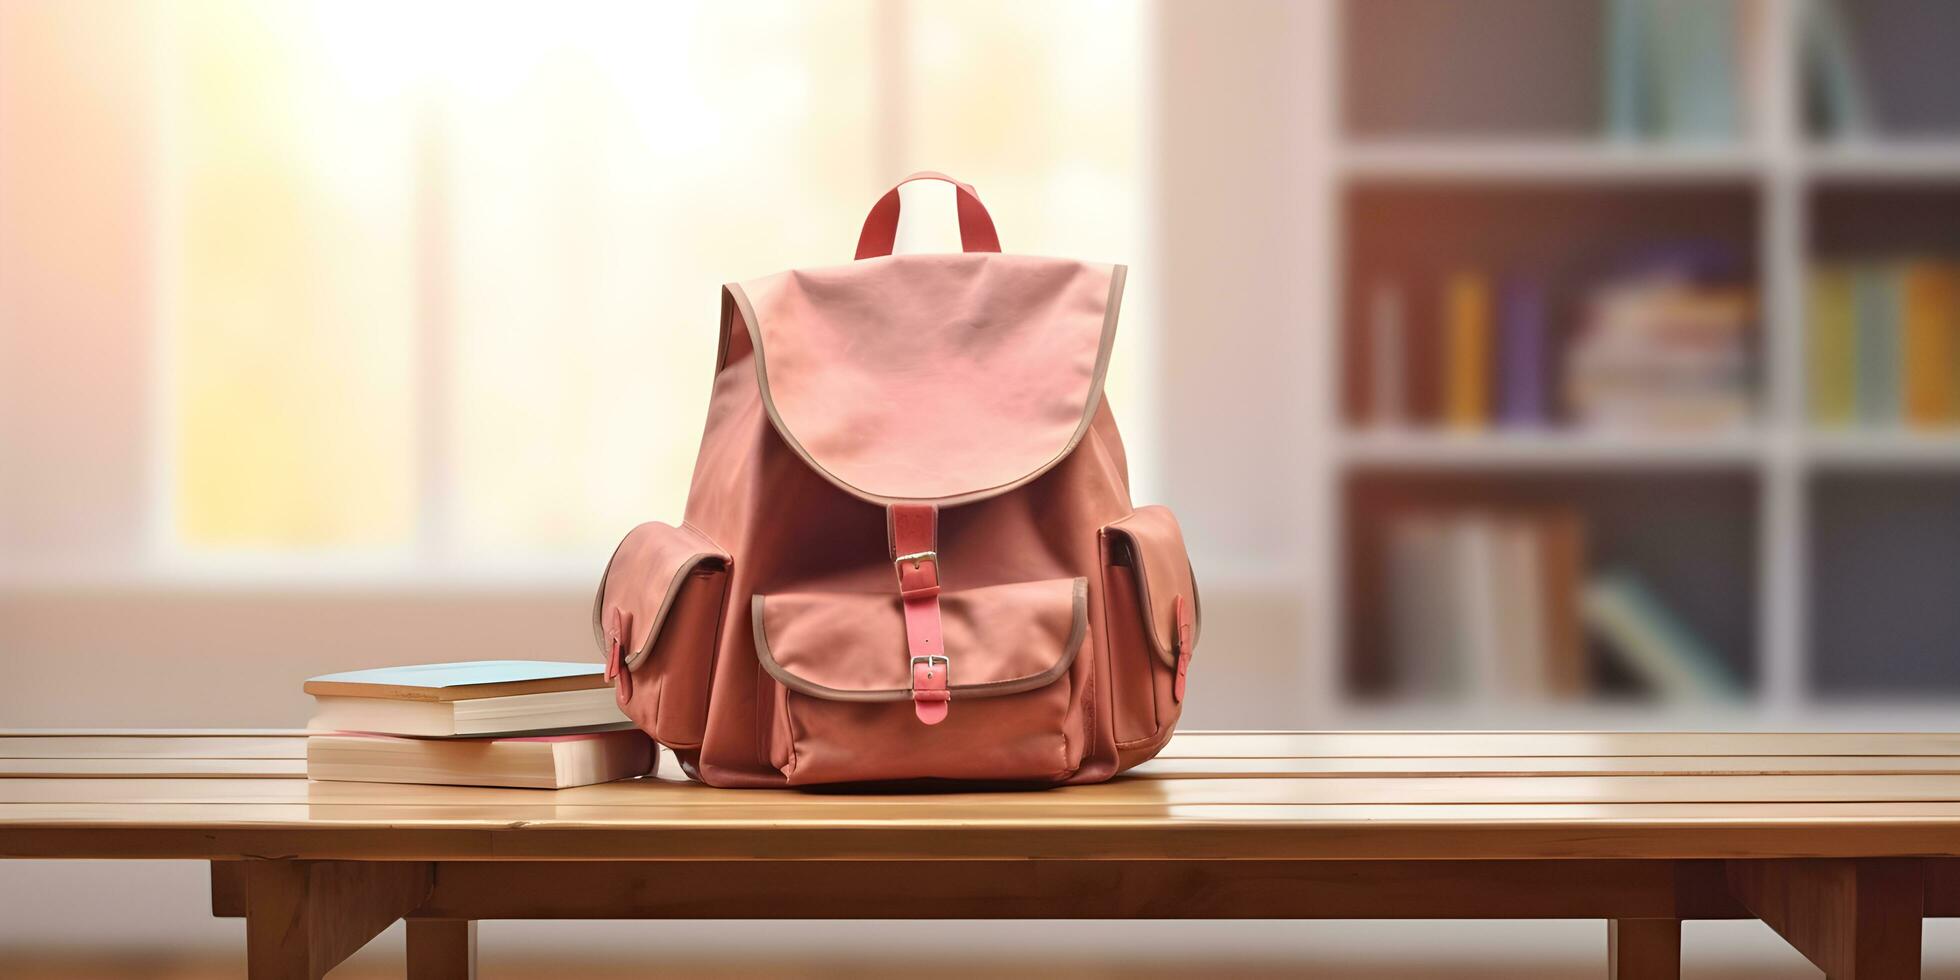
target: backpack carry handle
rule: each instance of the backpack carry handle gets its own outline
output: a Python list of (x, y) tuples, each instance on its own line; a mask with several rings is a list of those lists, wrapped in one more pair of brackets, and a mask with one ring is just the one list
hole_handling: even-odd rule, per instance
[(930, 171), (920, 171), (902, 180), (884, 195), (872, 208), (863, 226), (855, 257), (861, 259), (892, 255), (900, 213), (899, 186), (914, 180), (925, 179), (941, 180), (953, 184), (956, 191), (957, 212), (963, 252), (1001, 252), (998, 236), (991, 218), (972, 187), (943, 174)]

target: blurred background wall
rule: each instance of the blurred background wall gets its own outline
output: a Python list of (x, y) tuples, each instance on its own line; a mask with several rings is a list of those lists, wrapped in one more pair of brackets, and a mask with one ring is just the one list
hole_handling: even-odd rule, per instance
[[(1211, 607), (1208, 654), (1186, 715), (1191, 727), (1947, 727), (1960, 698), (1960, 495), (1960, 16), (1939, 0), (1249, 0), (1221, 4), (900, 0), (727, 5), (0, 0), (0, 721), (8, 727), (297, 725), (308, 711), (299, 680), (326, 671), (442, 657), (584, 658), (589, 589), (624, 529), (679, 514), (706, 404), (720, 282), (847, 259), (862, 213), (897, 176), (929, 167), (977, 184), (1010, 250), (1125, 262), (1133, 269), (1108, 396), (1129, 441), (1138, 496), (1179, 510)], [(119, 900), (140, 942), (226, 942), (234, 926), (201, 920), (198, 876), (146, 869), (180, 908), (106, 885), (127, 869), (0, 868), (0, 946), (95, 941), (64, 909)], [(1450, 938), (1530, 947), (1596, 964), (1595, 932), (1515, 925)], [(922, 197), (905, 230), (915, 248), (943, 247), (951, 225)]]

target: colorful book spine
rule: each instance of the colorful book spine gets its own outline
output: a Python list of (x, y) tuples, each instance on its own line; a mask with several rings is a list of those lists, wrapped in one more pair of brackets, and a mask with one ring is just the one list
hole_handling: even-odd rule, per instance
[(1810, 406), (1813, 423), (1825, 427), (1846, 427), (1854, 422), (1857, 368), (1855, 340), (1857, 318), (1853, 292), (1855, 279), (1852, 270), (1842, 265), (1819, 265), (1811, 271), (1808, 288)]
[(1463, 272), (1451, 276), (1446, 287), (1446, 320), (1443, 374), (1445, 380), (1444, 421), (1449, 428), (1464, 430), (1483, 429), (1490, 417), (1490, 375), (1492, 336), (1491, 290), (1487, 279), (1480, 274)]
[(1390, 428), (1399, 426), (1407, 420), (1407, 387), (1405, 375), (1407, 360), (1406, 309), (1401, 287), (1392, 281), (1384, 281), (1377, 284), (1371, 297), (1370, 318), (1369, 369), (1370, 373), (1368, 421), (1377, 427)]
[(1637, 140), (1646, 133), (1648, 116), (1648, 74), (1644, 49), (1648, 0), (1605, 0), (1605, 127), (1608, 136), (1620, 140)]
[(1866, 137), (1874, 129), (1871, 103), (1853, 44), (1837, 0), (1808, 0), (1800, 14), (1803, 54), (1810, 86), (1821, 109), (1823, 127), (1827, 135), (1835, 137)]
[(1914, 427), (1931, 428), (1949, 425), (1955, 417), (1953, 310), (1957, 296), (1952, 266), (1938, 261), (1917, 261), (1906, 264), (1900, 272), (1901, 307), (1900, 312), (1905, 421)]
[(1742, 695), (1742, 687), (1726, 664), (1679, 620), (1634, 575), (1611, 572), (1588, 585), (1583, 604), (1587, 621), (1605, 640), (1627, 669), (1656, 693), (1667, 699), (1698, 700), (1732, 699)]
[(1494, 521), (1473, 513), (1451, 523), (1451, 546), (1453, 597), (1453, 645), (1463, 659), (1468, 694), (1485, 702), (1505, 697), (1508, 690), (1499, 588), (1498, 541)]
[(1860, 266), (1854, 277), (1854, 297), (1856, 316), (1855, 368), (1856, 372), (1855, 397), (1857, 420), (1863, 426), (1884, 427), (1895, 424), (1900, 417), (1898, 385), (1900, 370), (1899, 315), (1899, 277), (1892, 265), (1875, 263)]
[(1593, 679), (1579, 606), (1586, 567), (1584, 518), (1577, 512), (1552, 511), (1537, 519), (1537, 536), (1540, 549), (1539, 567), (1542, 579), (1542, 606), (1544, 613), (1544, 675), (1548, 694), (1554, 698), (1579, 699), (1593, 692)]
[(1662, 126), (1660, 135), (1669, 139), (1695, 141), (1727, 140), (1738, 131), (1733, 63), (1736, 31), (1736, 7), (1732, 0), (1648, 0), (1653, 4)]
[(1506, 289), (1502, 320), (1502, 366), (1500, 396), (1500, 417), (1505, 425), (1528, 428), (1540, 426), (1548, 420), (1546, 362), (1548, 323), (1545, 292), (1536, 281), (1521, 281)]
[(1441, 699), (1461, 694), (1464, 684), (1459, 635), (1453, 621), (1454, 592), (1450, 532), (1443, 520), (1417, 514), (1396, 519), (1388, 532), (1389, 627), (1393, 683), (1400, 694), (1418, 698)]

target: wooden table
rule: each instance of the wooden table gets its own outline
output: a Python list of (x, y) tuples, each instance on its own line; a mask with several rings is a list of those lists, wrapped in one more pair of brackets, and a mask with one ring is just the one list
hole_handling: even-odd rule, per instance
[(1613, 977), (1677, 977), (1682, 919), (1761, 918), (1835, 979), (1917, 977), (1922, 915), (1960, 916), (1960, 734), (1398, 733), (1190, 733), (1179, 736), (1161, 758), (1110, 784), (1025, 793), (849, 794), (715, 790), (667, 778), (554, 791), (306, 782), (301, 732), (0, 732), (0, 857), (211, 860), (214, 914), (245, 917), (252, 977), (318, 977), (394, 921), (406, 917), (411, 976), (461, 977), (473, 973), (475, 920), (539, 918), (1605, 918)]

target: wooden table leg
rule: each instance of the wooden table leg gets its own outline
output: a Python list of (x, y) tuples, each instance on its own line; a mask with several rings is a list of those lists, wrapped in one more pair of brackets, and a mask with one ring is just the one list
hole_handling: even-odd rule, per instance
[(1608, 919), (1609, 980), (1679, 980), (1681, 923), (1674, 919)]
[(248, 973), (252, 980), (316, 980), (387, 927), (420, 905), (429, 895), (433, 882), (432, 866), (423, 862), (379, 862), (257, 860), (249, 862), (245, 887)]
[(210, 863), (211, 902), (213, 917), (245, 917), (247, 902), (246, 898), (247, 874), (250, 862), (241, 860), (215, 860)]
[(1728, 881), (1736, 898), (1834, 980), (1903, 980), (1920, 976), (1922, 923), (1925, 897), (1925, 863), (1916, 859), (1792, 859), (1728, 862)]
[(473, 980), (476, 976), (476, 922), (471, 920), (409, 918), (407, 922), (407, 977), (411, 980)]

